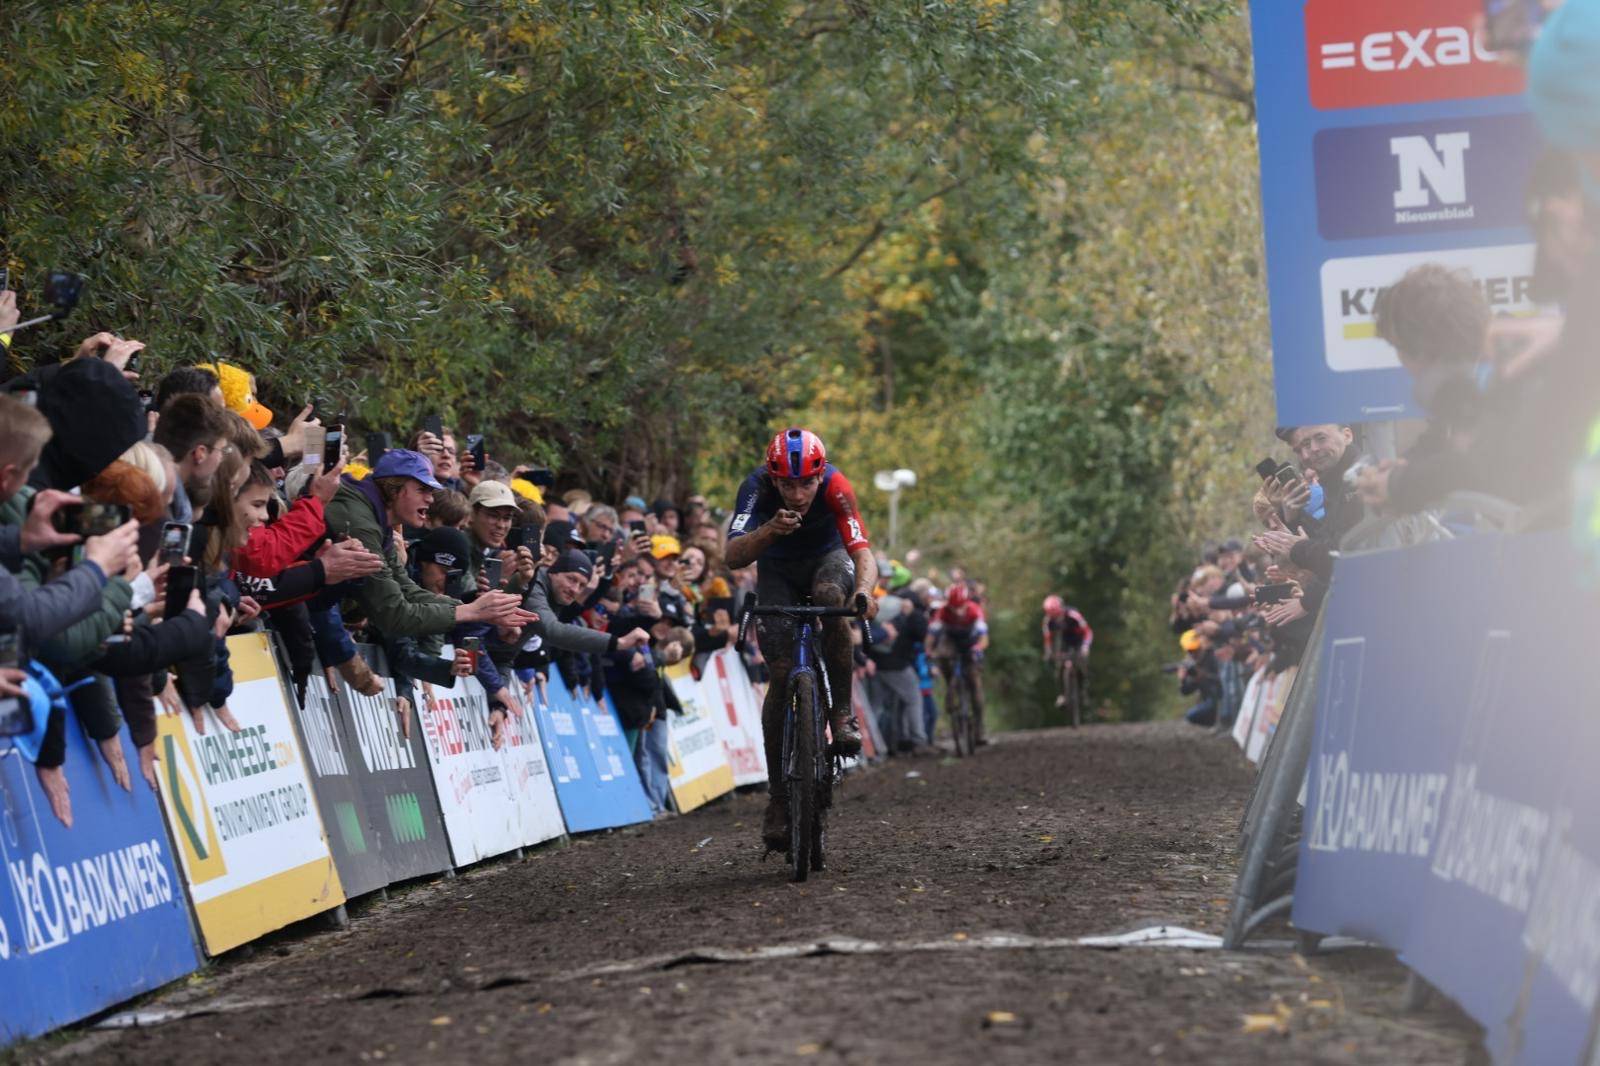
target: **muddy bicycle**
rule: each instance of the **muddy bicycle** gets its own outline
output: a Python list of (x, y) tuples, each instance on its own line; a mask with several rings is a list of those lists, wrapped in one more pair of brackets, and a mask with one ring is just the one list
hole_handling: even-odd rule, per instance
[(1067, 723), (1074, 728), (1080, 727), (1084, 700), (1084, 673), (1077, 652), (1057, 653), (1055, 666), (1059, 692), (1055, 705), (1063, 710)]
[(824, 870), (826, 813), (832, 805), (833, 787), (841, 771), (841, 759), (830, 751), (826, 740), (827, 712), (833, 701), (820, 649), (820, 619), (865, 616), (863, 607), (761, 606), (752, 594), (741, 614), (736, 646), (743, 649), (751, 617), (784, 617), (796, 622), (794, 666), (788, 674), (789, 705), (785, 715), (782, 740), (781, 770), (788, 800), (789, 840), (787, 859), (795, 882), (805, 881), (811, 871)]
[(978, 721), (974, 711), (970, 677), (966, 675), (965, 664), (968, 653), (955, 656), (953, 660), (953, 673), (949, 679), (947, 703), (953, 742), (957, 757), (975, 755), (978, 744)]

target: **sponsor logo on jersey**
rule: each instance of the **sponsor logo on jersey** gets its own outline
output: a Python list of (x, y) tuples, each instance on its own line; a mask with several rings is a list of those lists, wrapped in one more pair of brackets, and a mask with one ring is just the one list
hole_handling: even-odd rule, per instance
[(740, 513), (732, 520), (731, 529), (734, 532), (742, 532), (747, 528), (750, 518), (749, 513)]
[(851, 541), (854, 542), (865, 539), (864, 532), (858, 519), (854, 517), (847, 518), (847, 524)]
[(1525, 222), (1524, 195), (1532, 162), (1539, 155), (1539, 131), (1526, 113), (1435, 122), (1321, 129), (1312, 141), (1317, 179), (1318, 228), (1325, 240), (1491, 228), (1520, 228)]
[(1523, 70), (1500, 62), (1474, 31), (1474, 18), (1482, 15), (1482, 0), (1310, 0), (1305, 9), (1307, 60), (1312, 104), (1324, 110), (1515, 94), (1523, 91), (1525, 80)]

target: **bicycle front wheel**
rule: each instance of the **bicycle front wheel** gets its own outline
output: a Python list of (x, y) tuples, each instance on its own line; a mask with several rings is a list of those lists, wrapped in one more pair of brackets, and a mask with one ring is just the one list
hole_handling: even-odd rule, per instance
[(1062, 667), (1062, 688), (1066, 701), (1066, 714), (1069, 725), (1074, 728), (1079, 727), (1081, 716), (1081, 694), (1077, 669), (1069, 658)]
[(822, 758), (818, 741), (821, 730), (819, 697), (815, 673), (802, 670), (791, 676), (791, 746), (785, 768), (790, 814), (790, 858), (793, 881), (805, 881), (811, 868), (813, 848), (817, 841), (820, 813), (817, 808), (818, 761)]
[(970, 728), (970, 707), (963, 678), (958, 678), (949, 686), (947, 698), (950, 704), (950, 719), (953, 744), (958, 758), (975, 753)]

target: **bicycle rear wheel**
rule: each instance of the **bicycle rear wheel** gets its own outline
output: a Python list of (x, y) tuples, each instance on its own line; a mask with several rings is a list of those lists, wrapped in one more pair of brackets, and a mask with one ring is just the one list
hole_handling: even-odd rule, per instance
[(968, 673), (963, 679), (966, 686), (965, 698), (964, 715), (968, 732), (968, 750), (969, 754), (975, 755), (979, 745), (979, 721), (977, 712), (976, 683)]
[(789, 733), (792, 743), (785, 766), (790, 818), (790, 859), (793, 881), (805, 881), (812, 866), (814, 847), (819, 843), (820, 813), (817, 808), (817, 786), (820, 758), (819, 737), (821, 726), (816, 675), (807, 670), (799, 670), (791, 678), (791, 726)]

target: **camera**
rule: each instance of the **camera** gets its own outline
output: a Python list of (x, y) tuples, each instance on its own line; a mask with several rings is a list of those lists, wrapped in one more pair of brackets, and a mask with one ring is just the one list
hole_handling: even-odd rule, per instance
[(324, 438), (322, 462), (322, 472), (327, 473), (337, 467), (343, 460), (344, 425), (336, 423), (328, 426)]
[(1253, 601), (1257, 606), (1266, 606), (1280, 603), (1293, 598), (1294, 586), (1291, 582), (1290, 583), (1268, 584), (1259, 586), (1255, 589)]
[(79, 302), (85, 282), (84, 276), (62, 271), (52, 271), (48, 276), (44, 292), (44, 299), (52, 308), (51, 317), (59, 320), (67, 317)]
[(58, 532), (77, 535), (84, 538), (101, 536), (113, 531), (131, 519), (131, 510), (128, 506), (90, 502), (76, 502), (61, 506), (52, 516), (52, 524)]
[[(0, 736), (14, 736), (33, 732), (35, 725), (30, 702), (14, 697), (0, 698)], [(20, 635), (16, 627), (9, 624), (0, 629), (0, 667), (15, 669), (20, 667)]]
[(480, 434), (469, 434), (466, 438), (466, 449), (472, 458), (474, 470), (481, 473), (485, 467), (487, 456), (484, 436)]
[(164, 619), (170, 620), (183, 613), (187, 608), (189, 598), (196, 589), (198, 578), (197, 568), (192, 565), (180, 565), (169, 568), (164, 604)]
[(192, 527), (189, 523), (169, 522), (163, 525), (159, 550), (161, 561), (170, 566), (181, 566), (186, 553), (192, 534)]

